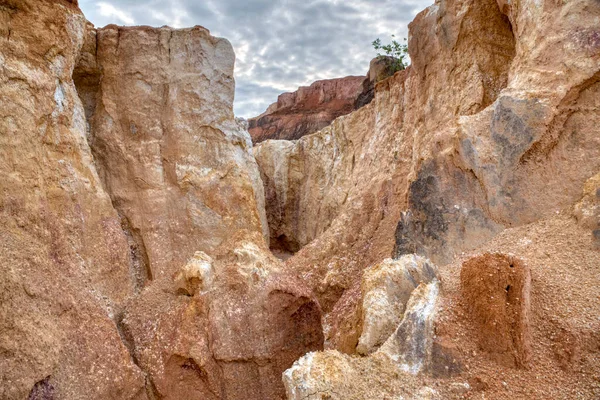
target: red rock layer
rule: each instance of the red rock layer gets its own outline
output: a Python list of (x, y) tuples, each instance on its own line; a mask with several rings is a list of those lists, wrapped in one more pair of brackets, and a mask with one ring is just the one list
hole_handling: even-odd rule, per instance
[(318, 81), (307, 87), (300, 87), (296, 92), (280, 94), (277, 102), (272, 104), (265, 113), (249, 120), (249, 129), (253, 142), (257, 143), (270, 139), (276, 139), (295, 140), (307, 134), (313, 133), (325, 127), (338, 117), (354, 111), (356, 101), (363, 91), (364, 76), (349, 76), (344, 78)]

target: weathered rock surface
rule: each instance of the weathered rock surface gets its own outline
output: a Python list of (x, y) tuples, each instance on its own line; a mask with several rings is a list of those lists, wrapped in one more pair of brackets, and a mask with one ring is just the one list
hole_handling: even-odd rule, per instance
[(383, 346), (373, 354), (364, 358), (351, 357), (332, 350), (320, 353), (310, 353), (299, 360), (283, 374), (283, 379), (286, 387), (288, 399), (366, 399), (403, 398), (408, 395), (412, 398), (428, 398), (425, 393), (436, 394), (430, 387), (420, 387), (420, 381), (415, 379), (415, 375), (430, 370), (437, 361), (434, 346), (434, 329), (437, 299), (439, 294), (439, 281), (434, 281), (428, 284), (423, 283), (412, 294), (406, 308), (406, 312), (402, 321)]
[(313, 133), (327, 126), (336, 118), (354, 111), (356, 101), (363, 89), (363, 82), (366, 78), (359, 76), (350, 76), (343, 78), (317, 81), (307, 87), (301, 87), (295, 92), (285, 93), (279, 96), (277, 102), (271, 104), (264, 113), (257, 117), (249, 119), (249, 129), (253, 142), (257, 143), (270, 139), (276, 139), (295, 140), (307, 134)]
[(280, 140), (295, 140), (326, 127), (337, 118), (347, 114), (368, 104), (373, 100), (375, 84), (380, 81), (394, 74), (394, 70), (391, 66), (394, 59), (390, 57), (377, 57), (371, 61), (369, 70), (366, 77), (352, 76), (335, 79), (317, 81), (307, 87), (300, 87), (297, 91), (280, 95), (277, 102), (271, 104), (265, 112), (259, 116), (249, 120), (249, 131), (255, 144), (271, 139)]
[(118, 216), (97, 175), (85, 133), (85, 116), (71, 77), (79, 50), (83, 42), (85, 19), (74, 3), (67, 1), (18, 0), (1, 2), (0, 7), (0, 343), (0, 399), (46, 398), (75, 399), (141, 398), (145, 396), (143, 374), (133, 362), (120, 338), (113, 318), (120, 313), (127, 297), (133, 290), (126, 238), (121, 229)]
[[(599, 136), (595, 134), (596, 83), (600, 57), (592, 39), (599, 5), (581, 1), (560, 5), (550, 2), (507, 6), (508, 18), (495, 1), (477, 2), (440, 1), (417, 16), (410, 27), (409, 49), (412, 66), (377, 85), (374, 102), (349, 115), (337, 119), (330, 127), (294, 142), (269, 142), (259, 144), (254, 151), (266, 185), (267, 207), (273, 238), (283, 234), (287, 241), (306, 246), (286, 263), (312, 283), (326, 312), (330, 312), (344, 293), (341, 304), (359, 303), (354, 288), (361, 270), (389, 256), (416, 253), (443, 265), (464, 251), (477, 248), (507, 227), (535, 221), (579, 200), (583, 183), (599, 170)], [(565, 44), (572, 34), (580, 38), (569, 43), (569, 61), (562, 65), (552, 50)], [(538, 68), (550, 59), (547, 71)], [(518, 147), (511, 142), (525, 139)]]
[(364, 355), (370, 354), (379, 348), (391, 335), (395, 331), (403, 317), (407, 303), (413, 291), (422, 283), (428, 283), (436, 278), (436, 267), (429, 263), (427, 259), (414, 255), (406, 255), (397, 260), (386, 259), (381, 263), (365, 270), (361, 281), (362, 305), (362, 331), (357, 348), (358, 353)]
[(234, 237), (220, 247), (212, 259), (199, 252), (172, 280), (168, 278), (161, 279), (145, 290), (128, 308), (123, 320), (124, 330), (132, 342), (135, 356), (142, 368), (150, 374), (157, 397), (168, 399), (278, 399), (284, 397), (281, 375), (296, 359), (308, 352), (324, 348), (321, 322), (321, 312), (317, 302), (303, 284), (285, 274), (280, 261), (273, 256), (265, 245), (259, 245), (260, 237)]
[[(82, 97), (95, 98), (95, 109), (90, 113), (90, 140), (100, 174), (135, 248), (142, 275), (149, 279), (170, 275), (198, 250), (210, 253), (237, 230), (248, 229), (267, 233), (263, 190), (256, 164), (250, 153), (251, 144), (247, 132), (235, 120), (232, 109), (234, 91), (233, 68), (235, 57), (228, 40), (213, 37), (202, 27), (181, 30), (142, 27), (126, 28), (110, 26), (96, 31), (96, 63), (102, 74), (95, 93), (88, 93), (89, 85), (85, 86)], [(83, 82), (86, 69), (90, 63), (85, 58), (77, 82)], [(139, 52), (140, 48), (146, 49), (142, 56)]]
[(462, 298), (479, 335), (479, 349), (486, 352), (497, 362), (510, 366), (526, 367), (529, 363), (531, 355), (530, 321), (529, 323), (531, 281), (530, 270), (522, 261), (514, 257), (500, 254), (485, 254), (465, 261), (461, 270), (461, 286), (463, 293)]
[[(438, 0), (411, 23), (409, 46), (413, 66), (375, 84), (371, 103), (296, 141), (266, 141), (253, 149), (247, 131), (232, 115), (234, 55), (228, 42), (199, 27), (180, 30), (144, 27), (95, 29), (84, 20), (74, 0), (4, 0), (0, 5), (0, 307), (0, 399), (276, 399), (285, 397), (353, 399), (376, 398), (600, 398), (600, 328), (599, 175), (600, 169), (600, 46), (598, 38), (600, 3), (593, 1)], [(406, 281), (397, 267), (410, 259), (419, 266)], [(267, 251), (270, 246), (295, 254), (284, 263)], [(425, 257), (439, 265), (435, 280), (427, 270)]]
[(97, 399), (194, 398), (282, 398), (281, 373), (305, 352), (323, 348), (320, 308), (308, 290), (281, 270), (278, 260), (266, 254), (268, 236), (261, 180), (252, 154), (250, 136), (234, 118), (232, 110), (234, 54), (228, 42), (211, 36), (204, 28), (177, 30), (142, 27), (93, 29), (72, 1), (26, 0), (0, 3), (0, 105), (0, 170), (2, 174), (0, 205), (0, 289), (0, 398), (5, 399)]
[[(412, 64), (407, 70), (377, 84), (373, 103), (334, 121), (329, 127), (293, 142), (264, 142), (254, 150), (266, 188), (271, 237), (302, 248), (285, 264), (313, 287), (325, 312), (326, 347), (353, 354), (361, 303), (360, 278), (366, 268), (388, 257), (416, 253), (442, 266), (465, 253), (476, 250), (505, 230), (552, 218), (562, 210), (572, 210), (585, 232), (586, 245), (578, 244), (577, 251), (588, 256), (597, 227), (594, 189), (590, 183), (582, 200), (582, 186), (600, 170), (597, 91), (600, 60), (597, 26), (600, 4), (580, 1), (559, 4), (551, 1), (510, 3), (487, 0), (459, 2), (441, 0), (417, 16), (410, 26), (409, 47)], [(513, 361), (491, 358), (485, 365), (485, 376), (500, 365), (525, 365), (528, 358), (527, 339), (514, 341)], [(590, 349), (589, 333), (571, 334), (573, 327), (552, 329), (552, 333), (579, 343), (558, 352), (562, 361), (578, 348)], [(462, 347), (462, 341), (448, 339), (458, 333), (445, 324), (440, 344), (453, 351)], [(566, 373), (559, 378), (564, 382), (583, 382), (576, 389), (590, 395), (594, 390), (586, 378)], [(528, 385), (528, 393), (542, 392), (565, 397), (567, 391), (549, 382), (551, 389)], [(543, 365), (533, 368), (549, 378), (555, 358), (544, 353)], [(473, 390), (499, 391), (471, 375)], [(574, 306), (580, 313), (586, 308), (583, 294)], [(554, 50), (566, 47), (564, 63)], [(445, 305), (458, 310), (459, 298)], [(582, 273), (577, 272), (578, 279), (596, 281)], [(471, 360), (476, 357), (462, 352), (461, 358)], [(541, 285), (555, 278), (541, 276)], [(530, 327), (539, 338), (543, 329)], [(567, 339), (559, 339), (557, 346), (562, 349)], [(528, 335), (525, 326), (516, 335)], [(477, 322), (468, 321), (474, 332)], [(479, 343), (477, 334), (469, 339)]]

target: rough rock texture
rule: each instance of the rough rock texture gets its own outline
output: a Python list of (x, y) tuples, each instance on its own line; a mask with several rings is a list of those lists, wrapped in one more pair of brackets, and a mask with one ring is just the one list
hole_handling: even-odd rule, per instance
[(133, 399), (144, 397), (144, 376), (132, 361), (112, 319), (122, 310), (126, 298), (133, 289), (126, 238), (121, 229), (118, 216), (97, 175), (85, 134), (85, 116), (71, 77), (84, 34), (85, 18), (72, 2), (61, 1), (18, 0), (1, 2), (0, 8), (0, 186), (0, 399), (48, 398), (66, 399), (107, 398)]
[[(599, 249), (600, 97), (600, 2), (585, 0), (438, 0), (415, 18), (408, 35), (412, 66), (375, 85), (373, 102), (296, 141), (266, 141), (252, 151), (250, 137), (232, 115), (234, 55), (229, 44), (199, 27), (181, 30), (110, 26), (96, 31), (84, 19), (73, 0), (3, 0), (0, 7), (0, 399), (268, 399), (289, 398), (381, 399), (385, 398), (600, 399), (600, 253)], [(375, 268), (363, 277), (365, 269), (392, 257), (417, 257), (430, 258), (438, 267), (439, 280), (426, 280), (413, 290), (400, 320), (399, 306), (407, 296), (392, 270), (383, 280)], [(270, 245), (293, 254), (284, 264), (267, 251)], [(357, 342), (364, 330), (364, 354), (356, 355)]]
[(463, 292), (462, 297), (467, 310), (474, 322), (479, 336), (479, 345), (481, 350), (486, 352), (499, 363), (503, 363), (510, 367), (526, 367), (530, 361), (531, 351), (530, 322), (529, 324), (531, 278), (529, 268), (520, 260), (514, 257), (498, 254), (486, 254), (465, 261), (461, 270), (461, 288)]
[(407, 303), (414, 289), (421, 283), (430, 283), (436, 276), (436, 268), (427, 259), (414, 255), (406, 255), (397, 260), (386, 259), (381, 263), (365, 270), (362, 279), (361, 285), (362, 301), (361, 305), (362, 313), (362, 332), (358, 341), (357, 352), (364, 355), (370, 354), (379, 348), (390, 336), (396, 329), (403, 317)]
[(374, 99), (375, 93), (375, 87), (377, 83), (391, 76), (393, 76), (396, 71), (395, 58), (390, 56), (379, 56), (371, 60), (367, 77), (363, 82), (363, 89), (356, 100), (355, 105), (355, 109), (360, 108), (370, 103)]
[[(256, 164), (249, 151), (251, 144), (246, 131), (234, 119), (232, 108), (234, 92), (233, 69), (235, 57), (229, 41), (211, 36), (203, 27), (179, 30), (141, 27), (127, 28), (109, 26), (97, 31), (96, 63), (101, 70), (101, 78), (95, 94), (95, 106), (90, 123), (90, 140), (100, 174), (136, 250), (142, 277), (146, 273), (146, 279), (170, 275), (197, 251), (211, 252), (236, 231), (246, 228), (260, 232), (267, 230), (262, 186)], [(94, 97), (83, 89), (84, 97)], [(145, 49), (143, 56), (138, 52), (141, 47)]]
[(265, 112), (259, 116), (249, 120), (249, 131), (255, 144), (269, 139), (282, 140), (295, 140), (328, 126), (332, 121), (341, 116), (345, 115), (370, 103), (374, 97), (374, 90), (376, 83), (392, 75), (394, 71), (391, 65), (394, 59), (390, 57), (377, 57), (371, 61), (369, 70), (366, 77), (350, 76), (343, 78), (317, 81), (307, 87), (300, 87), (297, 91), (280, 95), (277, 102), (271, 104)]
[(357, 76), (350, 76), (343, 78), (317, 81), (307, 87), (301, 87), (295, 92), (285, 93), (279, 96), (277, 102), (270, 105), (266, 111), (259, 116), (249, 120), (249, 129), (253, 142), (257, 143), (270, 139), (277, 139), (294, 140), (306, 135), (317, 131), (329, 125), (335, 118), (352, 112), (355, 108), (355, 102), (362, 91), (365, 77)]
[(0, 191), (0, 399), (126, 399), (183, 398), (255, 399), (284, 397), (280, 374), (305, 352), (323, 348), (320, 307), (308, 289), (282, 269), (279, 261), (268, 253), (262, 182), (252, 155), (250, 136), (232, 115), (234, 54), (228, 41), (212, 37), (203, 27), (180, 30), (146, 27), (93, 29), (73, 1), (21, 0), (0, 3), (0, 169), (3, 178)]
[[(358, 305), (357, 277), (363, 269), (391, 255), (418, 253), (442, 265), (464, 252), (478, 247), (506, 228), (541, 219), (579, 200), (583, 183), (600, 169), (600, 136), (596, 135), (597, 83), (600, 52), (594, 39), (600, 4), (578, 1), (561, 4), (553, 2), (524, 2), (500, 7), (495, 1), (440, 1), (417, 16), (410, 26), (409, 49), (413, 65), (377, 85), (374, 102), (351, 114), (337, 119), (330, 127), (294, 142), (265, 142), (254, 149), (266, 185), (267, 205), (272, 238), (283, 234), (289, 243), (307, 243), (287, 265), (312, 284), (329, 319), (344, 323), (340, 315), (351, 315), (348, 310)], [(564, 64), (554, 51), (564, 45), (569, 49)], [(330, 343), (345, 340), (329, 336)], [(341, 332), (332, 326), (327, 332)]]
[(172, 279), (161, 279), (145, 290), (128, 308), (123, 320), (124, 329), (133, 344), (135, 358), (152, 379), (155, 395), (165, 399), (281, 399), (284, 395), (280, 376), (296, 359), (308, 352), (324, 348), (321, 322), (321, 312), (317, 302), (303, 284), (283, 273), (280, 261), (271, 254), (265, 245), (259, 245), (260, 237), (233, 237), (218, 248), (213, 259), (200, 252)]
[(583, 197), (580, 202), (575, 205), (575, 215), (579, 223), (585, 228), (591, 230), (591, 238), (593, 245), (600, 250), (600, 173), (599, 173), (587, 181), (584, 187)]
[(414, 378), (416, 374), (438, 368), (446, 370), (453, 364), (446, 364), (447, 360), (435, 349), (434, 328), (439, 289), (439, 282), (436, 280), (428, 284), (422, 283), (411, 295), (404, 317), (396, 330), (379, 350), (370, 356), (362, 358), (351, 357), (332, 350), (320, 353), (310, 353), (299, 360), (283, 374), (288, 399), (298, 400), (303, 399), (379, 399), (405, 397), (418, 399), (427, 398), (438, 398), (436, 391), (426, 386), (420, 387), (420, 380)]

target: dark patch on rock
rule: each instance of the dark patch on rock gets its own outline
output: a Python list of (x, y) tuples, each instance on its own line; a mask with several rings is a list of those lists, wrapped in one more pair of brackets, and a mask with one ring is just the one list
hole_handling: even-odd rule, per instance
[(531, 119), (536, 117), (539, 106), (539, 100), (535, 99), (523, 100), (505, 96), (500, 98), (496, 106), (491, 124), (491, 137), (497, 145), (502, 158), (498, 161), (503, 165), (515, 165), (521, 157), (530, 147), (536, 138), (531, 123)]
[(427, 367), (428, 372), (435, 378), (444, 378), (459, 375), (462, 371), (462, 366), (458, 359), (459, 359), (456, 351), (442, 344), (436, 340), (434, 340), (432, 348), (431, 360)]
[(32, 389), (28, 397), (28, 400), (54, 400), (55, 389), (50, 381), (51, 377), (49, 376), (44, 379), (36, 383)]

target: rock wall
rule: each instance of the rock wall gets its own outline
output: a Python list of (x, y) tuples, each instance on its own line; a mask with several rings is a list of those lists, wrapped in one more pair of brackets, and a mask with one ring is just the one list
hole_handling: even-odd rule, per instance
[[(305, 246), (285, 263), (312, 285), (325, 311), (326, 347), (354, 355), (358, 341), (357, 327), (364, 327), (360, 283), (361, 272), (391, 254), (395, 257), (414, 253), (427, 257), (442, 267), (465, 254), (481, 250), (493, 237), (515, 235), (504, 242), (507, 248), (529, 256), (540, 293), (516, 294), (505, 312), (512, 328), (499, 328), (495, 337), (480, 324), (490, 323), (491, 313), (472, 311), (468, 294), (456, 292), (460, 267), (442, 268), (443, 306), (448, 309), (436, 319), (450, 318), (435, 330), (446, 355), (478, 368), (476, 373), (458, 372), (469, 382), (434, 390), (436, 371), (424, 372), (426, 396), (412, 386), (409, 396), (436, 398), (457, 398), (472, 391), (488, 391), (493, 398), (503, 398), (500, 389), (489, 383), (493, 372), (508, 365), (527, 365), (530, 354), (529, 334), (537, 338), (538, 364), (522, 377), (509, 376), (521, 389), (507, 389), (514, 395), (548, 397), (567, 396), (566, 382), (578, 382), (576, 390), (589, 396), (598, 391), (591, 382), (574, 372), (572, 363), (560, 372), (550, 372), (566, 359), (565, 352), (590, 351), (576, 362), (584, 371), (598, 355), (586, 326), (596, 324), (586, 316), (574, 326), (564, 327), (565, 308), (555, 313), (545, 306), (551, 286), (568, 298), (568, 291), (553, 286), (570, 267), (587, 289), (596, 279), (570, 261), (558, 271), (550, 271), (541, 266), (546, 262), (565, 262), (569, 254), (595, 262), (597, 214), (593, 180), (600, 168), (597, 94), (600, 52), (597, 43), (597, 20), (600, 15), (600, 4), (583, 1), (567, 2), (437, 1), (411, 22), (409, 44), (412, 66), (377, 85), (373, 103), (334, 122), (330, 127), (292, 143), (266, 142), (254, 149), (267, 189), (267, 207), (272, 237), (283, 232)], [(357, 360), (332, 351), (305, 357), (284, 375), (289, 398), (316, 398), (320, 396), (355, 398), (405, 395), (415, 380), (385, 366), (378, 356)], [(551, 243), (559, 243), (558, 225), (571, 226), (562, 238), (573, 246), (544, 255), (537, 252), (526, 232), (551, 231)], [(585, 314), (588, 292), (579, 294), (568, 304)], [(351, 145), (326, 147), (317, 145), (331, 137), (349, 138)], [(296, 154), (310, 154), (311, 163), (295, 163)], [(468, 340), (480, 344), (470, 352), (460, 350)], [(340, 371), (356, 375), (356, 380), (338, 380)], [(526, 382), (535, 375), (543, 376), (544, 386)], [(572, 225), (575, 217), (586, 233), (582, 238)], [(528, 303), (539, 302), (533, 318), (529, 316)], [(335, 213), (321, 213), (321, 209), (336, 203)], [(330, 172), (332, 164), (338, 162), (340, 172)], [(545, 326), (542, 320), (556, 320), (556, 325)], [(312, 223), (297, 225), (294, 218)], [(506, 351), (499, 355), (493, 352), (506, 346)], [(405, 349), (394, 360), (408, 356)], [(566, 59), (556, 53), (564, 47)], [(271, 154), (282, 158), (273, 164)], [(293, 174), (285, 173), (300, 164)], [(353, 168), (344, 167), (349, 159)]]
[[(250, 137), (232, 113), (234, 56), (230, 44), (200, 27), (185, 29), (110, 26), (97, 30), (86, 21), (73, 0), (4, 0), (0, 5), (0, 372), (0, 399), (172, 399), (385, 398), (597, 398), (600, 357), (600, 264), (599, 95), (600, 86), (599, 3), (581, 0), (568, 1), (438, 0), (411, 23), (409, 42), (412, 66), (375, 85), (373, 102), (296, 141), (267, 141), (252, 149)], [(269, 253), (269, 246), (295, 254), (284, 263)]]
[[(324, 309), (327, 346), (354, 354), (357, 343), (356, 325), (361, 323), (359, 279), (363, 270), (387, 257), (416, 253), (430, 258), (439, 265), (447, 264), (462, 253), (475, 250), (507, 228), (547, 218), (579, 201), (584, 183), (600, 169), (598, 150), (596, 88), (599, 69), (595, 22), (600, 5), (583, 1), (560, 4), (549, 2), (500, 4), (490, 1), (439, 1), (418, 15), (410, 25), (409, 48), (413, 65), (376, 86), (374, 102), (354, 113), (337, 119), (330, 127), (294, 142), (268, 142), (259, 144), (254, 151), (266, 186), (268, 215), (272, 238), (282, 237), (303, 248), (285, 263), (313, 287)], [(568, 48), (565, 63), (556, 54), (556, 48)], [(306, 164), (295, 160), (311, 159)]]
[(112, 319), (121, 311), (134, 287), (129, 261), (127, 240), (121, 229), (119, 218), (98, 176), (86, 137), (84, 111), (71, 78), (77, 56), (84, 40), (85, 19), (75, 5), (67, 1), (18, 0), (1, 2), (0, 12), (0, 209), (0, 399), (39, 398), (34, 393), (46, 393), (46, 398), (116, 398), (131, 399), (144, 394), (144, 375), (132, 361)]
[[(212, 37), (203, 27), (179, 30), (138, 27), (130, 28), (108, 26), (96, 32), (96, 63), (102, 74), (94, 99), (95, 106), (90, 121), (90, 141), (100, 174), (126, 229), (139, 252), (136, 256), (148, 278), (169, 276), (197, 251), (211, 252), (236, 230), (266, 231), (263, 190), (256, 164), (249, 152), (251, 145), (247, 133), (234, 119), (232, 108), (234, 92), (233, 67), (235, 58), (232, 47), (227, 40)], [(146, 49), (143, 55), (138, 54), (140, 48)]]
[(350, 113), (370, 103), (374, 97), (374, 91), (376, 83), (394, 74), (394, 58), (387, 56), (381, 56), (371, 60), (366, 77), (350, 76), (342, 78), (317, 81), (307, 87), (300, 87), (297, 91), (283, 94), (279, 96), (277, 102), (271, 104), (263, 114), (249, 120), (249, 131), (254, 143), (259, 143), (268, 140), (295, 140), (324, 128), (331, 124), (337, 118)]
[(93, 29), (73, 1), (27, 0), (0, 3), (0, 102), (2, 106), (0, 128), (0, 168), (3, 178), (0, 202), (0, 268), (2, 293), (0, 297), (0, 399), (118, 399), (195, 398), (239, 399), (283, 398), (282, 372), (306, 352), (322, 349), (321, 309), (309, 289), (281, 269), (281, 262), (269, 254), (263, 185), (251, 152), (250, 136), (232, 115), (234, 53), (228, 41), (213, 37), (202, 27), (179, 30), (146, 27)]
[(270, 139), (294, 140), (306, 135), (317, 131), (329, 125), (335, 118), (352, 112), (355, 108), (356, 101), (363, 91), (363, 83), (366, 77), (356, 76), (349, 76), (344, 78), (317, 81), (307, 87), (301, 87), (295, 92), (285, 93), (279, 96), (277, 102), (271, 104), (263, 114), (249, 120), (249, 129), (253, 142), (257, 143)]

